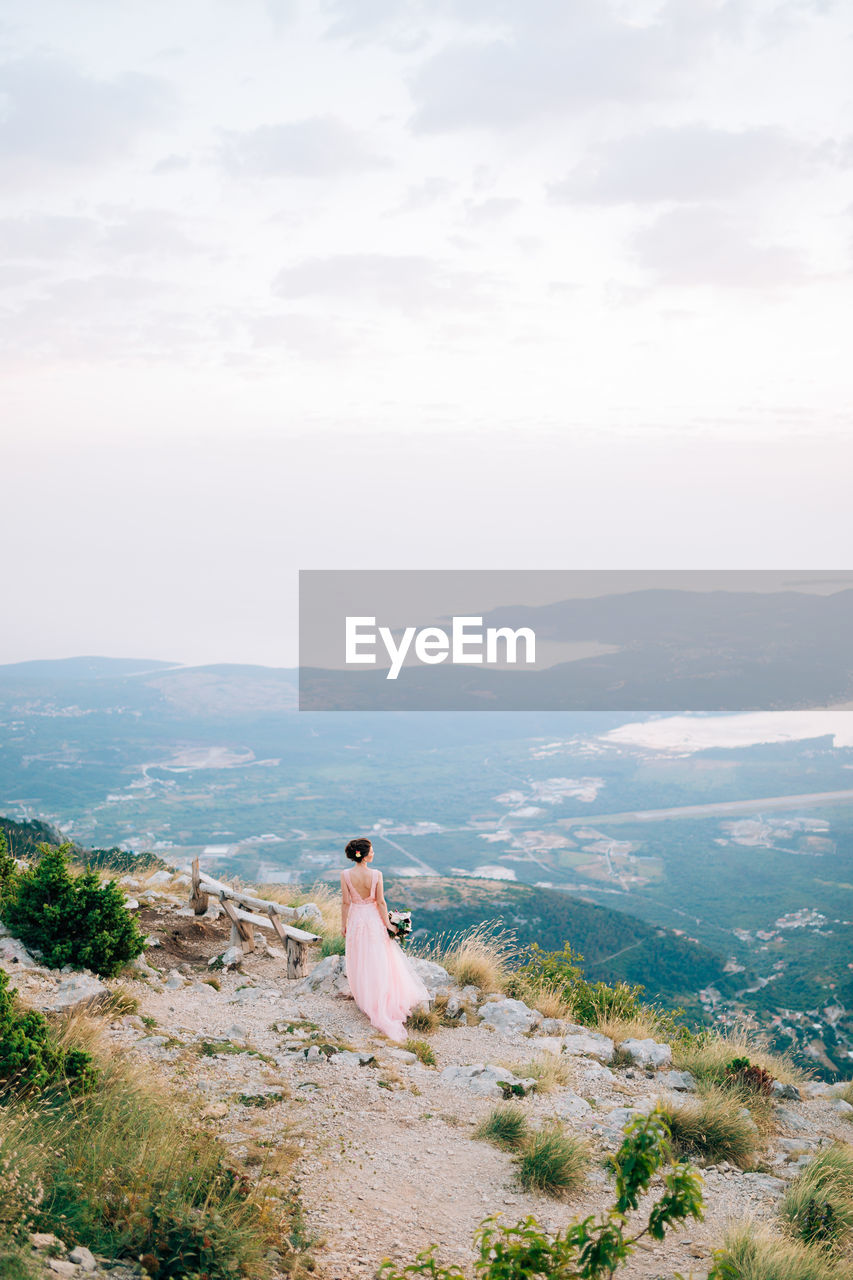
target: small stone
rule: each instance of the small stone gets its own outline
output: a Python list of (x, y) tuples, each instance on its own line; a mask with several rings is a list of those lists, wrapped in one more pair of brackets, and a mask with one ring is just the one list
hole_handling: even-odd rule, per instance
[(237, 946), (231, 946), (221, 953), (211, 958), (208, 962), (208, 967), (213, 967), (227, 969), (238, 967), (241, 965), (243, 958), (243, 953), (241, 948)]
[(660, 1077), (660, 1084), (677, 1092), (696, 1092), (697, 1087), (695, 1079), (689, 1071), (683, 1071), (672, 1070)]
[(58, 1250), (65, 1251), (65, 1246), (61, 1240), (52, 1233), (34, 1233), (30, 1235), (30, 1242), (33, 1248), (39, 1252), (49, 1250)]
[(97, 1261), (93, 1253), (86, 1246), (78, 1245), (70, 1251), (68, 1257), (71, 1262), (81, 1267), (86, 1271), (92, 1271), (96, 1269), (97, 1265)]
[(761, 1191), (777, 1196), (783, 1194), (786, 1189), (786, 1184), (784, 1180), (771, 1175), (755, 1172), (743, 1173), (743, 1180)]
[(416, 1054), (404, 1049), (389, 1049), (385, 1051), (384, 1056), (405, 1065), (414, 1065), (418, 1060)]
[(772, 1096), (778, 1099), (801, 1101), (802, 1097), (800, 1091), (795, 1085), (783, 1083), (775, 1079), (772, 1085)]
[(79, 1274), (78, 1268), (74, 1263), (67, 1260), (53, 1257), (49, 1257), (45, 1260), (48, 1268), (55, 1273), (61, 1276), (75, 1276)]
[(853, 1115), (853, 1105), (840, 1098), (832, 1101), (830, 1105), (833, 1111), (841, 1115), (848, 1116)]
[(186, 978), (175, 969), (171, 969), (164, 984), (167, 990), (176, 990), (180, 989), (186, 985)]
[(368, 1052), (361, 1052), (344, 1050), (329, 1056), (329, 1062), (339, 1065), (343, 1065), (358, 1066), (367, 1065), (375, 1061), (374, 1055)]

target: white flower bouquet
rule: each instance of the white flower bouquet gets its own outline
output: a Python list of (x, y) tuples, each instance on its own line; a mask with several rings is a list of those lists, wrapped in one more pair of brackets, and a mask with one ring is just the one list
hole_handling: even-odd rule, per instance
[(401, 945), (405, 945), (405, 940), (411, 932), (412, 928), (412, 919), (411, 912), (407, 911), (395, 911), (389, 913), (389, 920), (392, 926), (388, 931), (390, 936), (399, 941)]

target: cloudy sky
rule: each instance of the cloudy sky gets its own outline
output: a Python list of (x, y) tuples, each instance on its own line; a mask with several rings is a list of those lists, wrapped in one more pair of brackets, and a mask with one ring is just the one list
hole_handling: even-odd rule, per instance
[(3, 592), (14, 605), (0, 632), (0, 662), (83, 653), (291, 664), (295, 659), (295, 581), (298, 568), (843, 568), (850, 543), (851, 255), (853, 248), (853, 10), (838, 0), (246, 0), (5, 0), (0, 9), (0, 371), (3, 381)]

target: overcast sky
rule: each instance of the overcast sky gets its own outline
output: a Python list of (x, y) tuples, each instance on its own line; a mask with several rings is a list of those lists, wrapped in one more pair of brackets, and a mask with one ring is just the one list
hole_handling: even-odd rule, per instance
[(240, 0), (5, 0), (0, 9), (0, 369), (3, 381), (3, 616), (0, 661), (90, 653), (197, 661), (295, 662), (295, 571), (302, 568), (845, 568), (850, 545), (851, 253), (853, 246), (853, 7), (830, 0), (625, 0)]

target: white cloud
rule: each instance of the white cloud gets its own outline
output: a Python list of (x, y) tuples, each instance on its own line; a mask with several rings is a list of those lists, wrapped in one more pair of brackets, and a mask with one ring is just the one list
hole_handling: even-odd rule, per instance
[(549, 187), (550, 198), (559, 202), (587, 201), (604, 203), (695, 202), (724, 198), (803, 174), (815, 158), (813, 152), (779, 128), (768, 127), (734, 130), (715, 128), (706, 123), (700, 122), (671, 127), (656, 127), (604, 143), (564, 180)]
[(273, 283), (273, 292), (282, 298), (332, 297), (346, 299), (360, 305), (367, 303), (389, 308), (411, 315), (436, 310), (467, 310), (480, 308), (488, 302), (489, 282), (482, 276), (449, 268), (425, 256), (367, 253), (335, 255), (307, 260), (279, 272)]
[(745, 289), (774, 290), (802, 282), (809, 275), (802, 256), (798, 249), (783, 245), (763, 242), (759, 235), (738, 216), (714, 207), (684, 207), (664, 213), (652, 223), (634, 234), (632, 244), (634, 255), (641, 266), (655, 274), (659, 283), (678, 287), (707, 286)]
[(60, 168), (95, 165), (123, 155), (144, 130), (163, 122), (175, 101), (174, 89), (165, 81), (137, 72), (124, 72), (111, 79), (94, 78), (59, 60), (34, 57), (0, 64), (0, 155), (13, 173), (29, 173), (48, 166)]
[(381, 156), (354, 131), (341, 121), (332, 117), (316, 117), (292, 122), (261, 126), (245, 131), (228, 133), (220, 149), (220, 159), (226, 169), (235, 176), (276, 177), (288, 176), (325, 177), (388, 167), (389, 161)]

